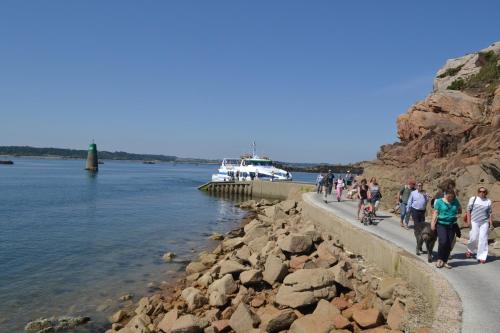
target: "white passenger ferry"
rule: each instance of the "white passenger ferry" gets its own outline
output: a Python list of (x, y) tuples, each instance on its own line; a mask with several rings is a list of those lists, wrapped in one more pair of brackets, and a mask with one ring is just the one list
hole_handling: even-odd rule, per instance
[(250, 180), (287, 181), (292, 181), (292, 174), (287, 171), (275, 167), (270, 159), (257, 156), (255, 152), (255, 142), (253, 148), (253, 155), (242, 156), (241, 158), (224, 158), (217, 174), (212, 174), (212, 181), (232, 181), (237, 180), (241, 181)]

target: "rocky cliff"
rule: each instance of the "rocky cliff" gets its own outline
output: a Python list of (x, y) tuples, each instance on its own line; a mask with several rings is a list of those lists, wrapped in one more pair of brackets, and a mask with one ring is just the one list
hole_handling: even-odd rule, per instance
[(500, 41), (480, 51), (458, 58), (448, 60), (435, 76), (433, 90), (427, 98), (411, 106), (408, 111), (397, 118), (399, 142), (381, 147), (376, 160), (365, 164), (365, 177), (375, 176), (381, 185), (384, 193), (385, 207), (393, 206), (398, 189), (410, 177), (424, 182), (427, 191), (434, 195), (441, 182), (448, 178), (455, 180), (460, 201), (464, 206), (468, 197), (475, 194), (479, 186), (485, 186), (489, 191), (489, 196), (494, 203), (494, 220), (500, 225)]

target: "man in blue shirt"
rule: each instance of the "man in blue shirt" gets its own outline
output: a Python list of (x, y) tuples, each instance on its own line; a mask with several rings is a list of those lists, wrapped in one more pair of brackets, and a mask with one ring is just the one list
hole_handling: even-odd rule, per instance
[(418, 181), (416, 190), (411, 192), (406, 206), (407, 214), (410, 212), (414, 222), (415, 228), (420, 224), (424, 224), (425, 220), (426, 206), (429, 199), (428, 195), (423, 189), (423, 183)]

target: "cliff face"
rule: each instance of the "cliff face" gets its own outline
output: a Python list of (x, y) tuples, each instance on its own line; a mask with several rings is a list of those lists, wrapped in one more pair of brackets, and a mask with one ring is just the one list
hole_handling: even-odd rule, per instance
[(366, 177), (376, 176), (384, 191), (384, 205), (388, 207), (393, 205), (400, 186), (410, 177), (424, 182), (426, 190), (432, 194), (436, 192), (438, 184), (448, 177), (456, 181), (459, 199), (464, 206), (468, 197), (475, 194), (479, 186), (485, 186), (489, 191), (489, 196), (494, 202), (494, 220), (500, 223), (500, 41), (478, 52), (460, 58), (448, 60), (444, 67), (437, 72), (432, 93), (425, 100), (416, 103), (397, 119), (398, 134), (400, 142), (382, 146), (377, 155), (377, 160), (364, 164)]

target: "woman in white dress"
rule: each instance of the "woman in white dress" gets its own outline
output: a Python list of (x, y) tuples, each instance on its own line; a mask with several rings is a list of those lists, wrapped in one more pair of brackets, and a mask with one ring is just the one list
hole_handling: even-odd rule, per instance
[(472, 258), (474, 252), (477, 252), (476, 258), (480, 263), (484, 264), (486, 261), (488, 253), (488, 232), (490, 227), (493, 227), (492, 216), (492, 205), (491, 200), (487, 198), (488, 190), (484, 187), (480, 187), (476, 196), (470, 198), (468, 203), (467, 212), (467, 225), (470, 224), (471, 228), (469, 236), (468, 247), (467, 251), (464, 255), (468, 258)]

